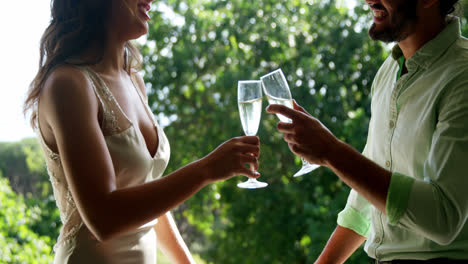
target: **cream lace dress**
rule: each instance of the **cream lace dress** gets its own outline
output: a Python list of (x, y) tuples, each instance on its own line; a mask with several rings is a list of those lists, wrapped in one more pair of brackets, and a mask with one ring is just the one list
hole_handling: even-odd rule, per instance
[[(57, 243), (54, 247), (55, 255), (54, 263), (76, 263), (125, 264), (129, 263), (140, 264), (156, 264), (156, 237), (153, 227), (158, 219), (144, 225), (133, 232), (125, 234), (104, 242), (97, 241), (88, 228), (84, 225), (68, 186), (61, 163), (60, 155), (52, 151), (45, 142), (39, 130), (38, 135), (41, 140), (42, 147), (46, 155), (46, 161), (57, 205), (59, 209), (61, 220), (63, 224)], [(78, 67), (91, 82), (101, 107), (102, 117), (101, 128), (114, 165), (117, 188), (122, 188), (137, 185), (161, 177), (166, 167), (171, 153), (168, 141), (162, 129), (157, 123), (143, 96), (132, 78), (133, 85), (153, 122), (157, 133), (159, 142), (155, 156), (151, 158), (142, 134), (127, 117), (102, 79), (94, 71), (87, 67)]]

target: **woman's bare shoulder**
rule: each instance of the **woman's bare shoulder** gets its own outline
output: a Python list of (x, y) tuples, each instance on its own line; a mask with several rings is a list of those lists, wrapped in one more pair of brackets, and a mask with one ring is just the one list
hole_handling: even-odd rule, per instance
[(44, 83), (44, 89), (54, 89), (54, 87), (62, 86), (66, 86), (72, 89), (77, 86), (87, 85), (88, 81), (85, 73), (78, 68), (74, 66), (68, 65), (61, 65), (52, 70), (52, 71), (47, 77)]
[(57, 114), (65, 114), (62, 110), (67, 109), (80, 108), (82, 114), (94, 114), (93, 112), (97, 107), (97, 100), (90, 82), (83, 71), (73, 66), (63, 65), (54, 69), (47, 77), (42, 88), (40, 98), (41, 104), (46, 112), (54, 112)]

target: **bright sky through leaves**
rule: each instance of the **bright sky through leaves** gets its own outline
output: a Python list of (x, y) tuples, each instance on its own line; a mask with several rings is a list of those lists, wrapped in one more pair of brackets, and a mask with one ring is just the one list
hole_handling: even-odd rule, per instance
[[(0, 78), (1, 82), (0, 89), (0, 142), (9, 141), (16, 141), (26, 137), (30, 137), (35, 136), (27, 121), (23, 116), (22, 111), (22, 104), (28, 87), (37, 70), (39, 55), (39, 42), (41, 35), (48, 24), (50, 13), (49, 6), (51, 0), (25, 0), (19, 6), (17, 1), (3, 1), (0, 5), (0, 32), (2, 32), (2, 41), (0, 41), (0, 49), (2, 52), (2, 63), (0, 63)], [(156, 7), (162, 11), (168, 16), (174, 15), (171, 10), (161, 4)], [(355, 7), (356, 1), (342, 1), (351, 7)]]

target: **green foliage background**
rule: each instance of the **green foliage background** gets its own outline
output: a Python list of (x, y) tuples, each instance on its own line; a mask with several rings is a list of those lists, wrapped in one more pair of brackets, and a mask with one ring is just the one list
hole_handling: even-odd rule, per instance
[[(372, 17), (361, 2), (354, 10), (348, 10), (344, 1), (293, 0), (284, 2), (267, 0), (250, 1), (196, 0), (164, 0), (155, 3), (147, 41), (140, 45), (144, 60), (143, 72), (147, 86), (150, 105), (170, 140), (172, 152), (167, 173), (204, 156), (225, 140), (243, 134), (238, 115), (236, 92), (237, 80), (256, 79), (274, 69), (280, 68), (286, 73), (294, 99), (320, 120), (337, 136), (361, 151), (365, 143), (369, 116), (369, 90), (373, 77), (388, 53), (389, 47), (370, 40), (366, 32)], [(174, 211), (179, 228), (192, 251), (197, 254), (197, 263), (313, 263), (336, 225), (336, 215), (344, 206), (349, 189), (329, 170), (323, 167), (301, 178), (292, 178), (292, 174), (300, 168), (300, 160), (291, 153), (275, 128), (277, 122), (276, 118), (263, 112), (259, 133), (262, 146), (259, 170), (263, 180), (269, 183), (268, 188), (256, 190), (237, 189), (236, 184), (246, 179), (239, 177), (206, 187)], [(20, 142), (0, 143), (0, 263), (50, 263), (52, 259), (52, 247), (58, 235), (60, 222), (40, 147), (35, 139), (26, 139)], [(365, 253), (359, 249), (347, 263), (365, 263)], [(468, 33), (466, 21), (468, 7), (462, 16), (464, 36)], [(169, 263), (162, 255), (158, 263)], [(463, 6), (468, 6), (468, 0), (463, 0)]]
[(0, 177), (0, 263), (51, 263), (53, 259), (50, 253), (53, 243), (48, 235), (40, 235), (39, 230), (33, 228), (41, 220), (41, 212), (40, 207), (34, 206), (28, 206), (21, 195), (16, 194), (11, 188), (7, 179)]
[[(387, 55), (381, 44), (369, 41), (366, 28), (369, 18), (361, 6), (352, 13), (335, 1), (293, 1), (283, 2), (264, 0), (259, 1), (167, 1), (166, 5), (173, 9), (186, 22), (179, 26), (166, 22), (164, 14), (156, 12), (148, 37), (148, 42), (143, 48), (145, 66), (144, 70), (151, 104), (163, 124), (170, 120), (165, 130), (172, 144), (172, 160), (168, 169), (170, 171), (205, 155), (217, 145), (230, 137), (242, 135), (236, 103), (237, 80), (254, 79), (277, 68), (282, 68), (290, 84), (294, 98), (339, 137), (361, 150), (365, 142), (368, 119), (369, 89), (373, 76)], [(342, 209), (348, 190), (330, 170), (323, 168), (306, 176), (294, 179), (290, 176), (300, 167), (300, 161), (291, 154), (275, 127), (277, 121), (274, 116), (264, 114), (259, 132), (262, 148), (260, 172), (269, 184), (268, 188), (257, 190), (243, 190), (236, 187), (239, 178), (216, 184), (204, 189), (187, 202), (179, 211), (179, 219), (185, 219), (193, 229), (187, 239), (192, 243), (200, 245), (200, 253), (213, 263), (313, 263), (333, 229), (337, 213)], [(354, 256), (357, 262), (363, 255), (362, 251)]]
[[(388, 53), (388, 48), (370, 40), (366, 32), (371, 18), (366, 7), (359, 5), (353, 10), (347, 10), (341, 1), (323, 1), (299, 0), (278, 2), (269, 0), (249, 1), (189, 1), (167, 0), (154, 12), (147, 43), (142, 48), (144, 56), (144, 72), (152, 108), (164, 125), (173, 149), (169, 172), (205, 155), (217, 145), (230, 137), (242, 135), (236, 103), (237, 80), (256, 79), (274, 69), (281, 68), (286, 75), (294, 98), (312, 114), (320, 119), (337, 136), (361, 151), (365, 143), (369, 116), (369, 90), (373, 77)], [(268, 188), (257, 190), (243, 190), (236, 187), (239, 178), (216, 184), (202, 190), (176, 212), (180, 222), (188, 221), (189, 230), (183, 230), (187, 240), (209, 261), (215, 263), (313, 263), (336, 225), (336, 215), (343, 207), (349, 190), (330, 170), (323, 168), (303, 177), (295, 178), (290, 177), (300, 166), (300, 161), (291, 154), (275, 128), (277, 120), (264, 112), (259, 132), (262, 148), (260, 172), (269, 184)], [(360, 249), (348, 263), (363, 263), (365, 253)], [(165, 17), (164, 6), (175, 11), (175, 17)]]

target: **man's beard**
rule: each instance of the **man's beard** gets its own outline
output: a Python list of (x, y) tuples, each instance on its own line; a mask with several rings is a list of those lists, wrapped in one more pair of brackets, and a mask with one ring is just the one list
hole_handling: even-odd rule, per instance
[[(369, 30), (369, 34), (372, 40), (379, 40), (385, 42), (398, 42), (403, 40), (407, 38), (414, 30), (414, 25), (418, 22), (417, 9), (418, 0), (402, 0), (404, 1), (399, 1), (399, 5), (392, 14), (387, 13), (391, 20), (388, 26), (378, 31), (377, 26), (374, 22)], [(382, 9), (384, 8), (382, 5)]]

